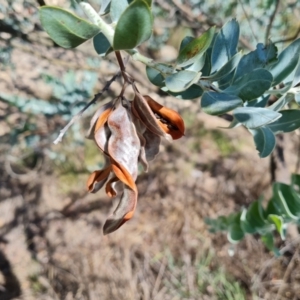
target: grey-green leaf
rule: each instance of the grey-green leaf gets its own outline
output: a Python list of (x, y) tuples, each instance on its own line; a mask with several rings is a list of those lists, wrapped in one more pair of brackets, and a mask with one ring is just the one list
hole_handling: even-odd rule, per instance
[(270, 72), (264, 69), (256, 69), (250, 73), (246, 74), (234, 82), (234, 84), (225, 89), (224, 92), (237, 95), (242, 99), (249, 101), (258, 97), (264, 94), (264, 92), (270, 88), (272, 83), (273, 78)]
[(226, 63), (236, 54), (239, 37), (239, 23), (234, 19), (229, 21), (225, 24), (217, 35), (213, 46), (212, 51), (211, 59), (212, 69), (211, 68), (212, 73), (218, 70)]
[(268, 68), (271, 73), (272, 73), (273, 77), (273, 81), (272, 86), (276, 85), (283, 81), (296, 67), (299, 59), (300, 47), (300, 39), (298, 39), (293, 42), (286, 48), (282, 51), (278, 57), (278, 61), (274, 64), (273, 64)]
[(292, 87), (294, 87), (300, 83), (300, 54), (299, 57), (298, 63), (295, 70), (294, 75), (293, 73), (294, 77), (292, 83)]
[(113, 48), (116, 50), (132, 49), (149, 39), (152, 33), (153, 17), (150, 9), (147, 2), (139, 0), (135, 0), (127, 7), (120, 17), (116, 26), (113, 44)]
[(224, 93), (213, 92), (209, 91), (211, 92), (204, 92), (201, 99), (201, 106), (204, 112), (208, 114), (215, 115), (223, 114), (230, 111), (235, 108), (242, 105), (243, 101), (238, 97), (237, 96)]
[(215, 73), (212, 75), (206, 77), (205, 79), (207, 79), (213, 81), (217, 81), (219, 80), (230, 73), (235, 69), (239, 62), (242, 56), (241, 52), (240, 52), (235, 55)]
[(233, 115), (236, 120), (241, 123), (245, 126), (250, 129), (253, 129), (266, 125), (275, 121), (281, 117), (281, 114), (277, 112), (270, 110), (266, 108), (252, 107), (239, 107), (241, 108), (237, 108), (233, 111)]
[(87, 40), (93, 37), (100, 32), (100, 28), (75, 15), (66, 10), (53, 6), (42, 6), (39, 11), (42, 26), (45, 30), (53, 40), (56, 43), (60, 46), (66, 48), (74, 48), (81, 44)]
[(185, 90), (200, 79), (201, 73), (196, 72), (192, 71), (184, 70), (173, 74), (165, 78), (165, 83), (167, 88), (172, 92), (180, 92)]
[(102, 32), (99, 32), (93, 39), (93, 43), (95, 51), (101, 56), (105, 56), (110, 47), (111, 47), (109, 42), (105, 36)]
[(168, 90), (166, 89), (168, 88), (163, 87), (162, 90), (175, 97), (179, 99), (184, 99), (182, 100), (189, 99), (194, 99), (200, 97), (203, 93), (203, 91), (200, 86), (194, 84), (185, 90), (181, 92), (172, 92)]
[(165, 79), (164, 78), (160, 72), (153, 68), (147, 66), (146, 69), (146, 73), (151, 83), (157, 86), (162, 87), (165, 85), (164, 82)]
[(113, 22), (117, 22), (119, 19), (121, 15), (127, 7), (128, 5), (128, 1), (126, 0), (111, 0), (110, 9), (110, 15)]
[(267, 108), (274, 110), (274, 111), (278, 111), (282, 109), (283, 107), (294, 99), (294, 94), (290, 93), (287, 93), (282, 96), (270, 106)]
[(245, 106), (256, 107), (265, 107), (267, 104), (270, 97), (270, 95), (266, 95), (265, 97), (264, 95), (256, 99), (245, 103)]
[(233, 82), (237, 80), (241, 77), (248, 73), (251, 73), (254, 69), (264, 68), (269, 64), (275, 61), (277, 57), (277, 49), (275, 45), (271, 43), (266, 46), (265, 47), (262, 43), (258, 43), (257, 46), (256, 50), (252, 51), (249, 53), (243, 56), (236, 70), (234, 77)]
[(259, 128), (250, 130), (253, 136), (256, 147), (257, 151), (258, 150), (260, 158), (264, 158), (270, 155), (274, 149), (276, 144), (276, 140), (275, 136), (271, 130), (267, 127), (261, 127)]
[(282, 116), (277, 120), (268, 125), (268, 126), (273, 132), (275, 134), (282, 132), (290, 132), (295, 130), (300, 127), (300, 110), (294, 110), (290, 109), (292, 110), (281, 110), (280, 113)]

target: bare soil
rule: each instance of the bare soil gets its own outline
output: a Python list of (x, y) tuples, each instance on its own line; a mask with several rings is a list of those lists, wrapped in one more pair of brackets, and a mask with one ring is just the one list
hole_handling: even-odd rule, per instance
[[(239, 245), (231, 246), (224, 233), (210, 234), (204, 221), (206, 217), (214, 217), (235, 212), (258, 198), (262, 194), (270, 196), (269, 159), (259, 159), (250, 134), (242, 128), (227, 130), (218, 128), (228, 126), (228, 122), (219, 118), (206, 115), (200, 111), (198, 101), (180, 101), (168, 96), (158, 96), (158, 92), (147, 84), (143, 66), (134, 63), (128, 69), (137, 79), (140, 89), (179, 111), (184, 117), (187, 127), (186, 135), (180, 140), (172, 143), (164, 142), (159, 155), (151, 165), (148, 173), (141, 173), (138, 178), (139, 201), (134, 218), (112, 234), (103, 237), (102, 226), (116, 203), (107, 197), (102, 191), (94, 195), (87, 194), (85, 184), (89, 170), (102, 158), (93, 142), (84, 140), (85, 131), (81, 132), (83, 145), (69, 148), (73, 137), (67, 135), (59, 146), (53, 145), (47, 134), (58, 130), (66, 123), (59, 117), (50, 120), (43, 116), (36, 117), (39, 127), (45, 134), (44, 142), (37, 154), (35, 163), (28, 162), (25, 168), (15, 161), (25, 152), (22, 138), (12, 147), (8, 137), (10, 131), (26, 117), (0, 99), (0, 299), (146, 299), (244, 299), (234, 293), (226, 294), (226, 283), (237, 284), (245, 293), (245, 299), (300, 299), (300, 273), (299, 269), (300, 247), (298, 232), (291, 230), (286, 242), (276, 242), (284, 254), (277, 259), (264, 247), (258, 237), (248, 236)], [(30, 47), (16, 39), (10, 60), (14, 68), (4, 66), (0, 71), (0, 92), (47, 99), (51, 98), (52, 90), (40, 77), (45, 72), (60, 77), (69, 69), (92, 68), (86, 65), (86, 56), (91, 54), (86, 46), (74, 51), (35, 45)], [(286, 139), (286, 155), (289, 171), (293, 172), (297, 161), (297, 136), (289, 135)], [(104, 61), (98, 70), (101, 77), (96, 89), (102, 89), (104, 83), (116, 70), (115, 65)], [(58, 163), (46, 154), (50, 151), (67, 154), (65, 162)], [(106, 97), (113, 97), (120, 85), (116, 83)], [(79, 121), (87, 125), (88, 117)], [(222, 276), (222, 280), (216, 281), (217, 276)]]

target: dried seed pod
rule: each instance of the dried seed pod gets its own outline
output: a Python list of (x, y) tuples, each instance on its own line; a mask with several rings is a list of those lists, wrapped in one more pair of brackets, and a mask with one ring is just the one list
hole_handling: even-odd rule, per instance
[(115, 176), (113, 177), (108, 181), (106, 185), (106, 189), (105, 189), (107, 194), (109, 197), (113, 197), (117, 195), (117, 191), (114, 187), (113, 184), (118, 181), (120, 180)]
[(103, 230), (104, 234), (108, 234), (116, 230), (126, 222), (131, 219), (134, 213), (136, 206), (137, 200), (137, 196), (135, 192), (131, 189), (125, 186), (123, 194), (119, 203), (117, 207), (113, 213), (107, 220), (104, 225), (104, 226)]
[(154, 114), (147, 103), (145, 99), (140, 93), (136, 92), (135, 97), (132, 104), (132, 111), (135, 116), (136, 117), (144, 124), (146, 128), (155, 134), (166, 138), (169, 139), (169, 137), (162, 129), (158, 124), (156, 118)]
[(107, 180), (110, 174), (110, 173), (112, 169), (110, 164), (109, 166), (108, 166), (102, 170), (98, 170), (93, 172), (89, 177), (87, 181), (87, 188), (90, 193), (95, 193), (101, 189), (103, 187)]
[(120, 200), (119, 204), (113, 214), (109, 217), (104, 226), (104, 234), (112, 233), (133, 216), (136, 205), (138, 192), (135, 183), (138, 172), (138, 158), (140, 151), (140, 141), (137, 135), (134, 124), (132, 122), (131, 117), (127, 109), (126, 109), (120, 103), (109, 116), (107, 123), (111, 133), (108, 144), (108, 153), (109, 153), (112, 165), (112, 169), (116, 177), (109, 181), (106, 187), (106, 192), (113, 197), (116, 193), (112, 187), (111, 183), (120, 180), (125, 184), (123, 193)]
[(146, 130), (144, 134), (144, 137), (146, 142), (145, 146), (145, 150), (146, 160), (148, 161), (152, 161), (156, 156), (159, 152), (159, 148), (161, 140), (161, 138), (150, 131), (148, 130)]
[(109, 197), (114, 197), (119, 192), (123, 191), (118, 205), (113, 214), (109, 216), (103, 228), (104, 234), (110, 233), (116, 230), (133, 216), (137, 202), (138, 192), (135, 182), (138, 174), (138, 161), (143, 164), (145, 171), (148, 171), (148, 161), (153, 160), (159, 151), (160, 142), (162, 137), (177, 139), (184, 134), (184, 122), (178, 113), (161, 105), (148, 96), (143, 96), (135, 89), (135, 99), (130, 103), (128, 100), (125, 104), (120, 100), (114, 100), (99, 108), (92, 119), (88, 136), (90, 138), (92, 135), (99, 148), (104, 152), (106, 159), (106, 167), (102, 170), (96, 171), (91, 174), (88, 180), (87, 185), (88, 190), (93, 193), (99, 190), (106, 182), (106, 192)]
[(146, 141), (143, 135), (146, 130), (147, 130), (145, 126), (137, 117), (133, 116), (133, 122), (135, 126), (138, 137), (140, 140), (141, 147), (140, 148), (140, 153), (138, 159), (138, 160), (142, 165), (144, 169), (144, 172), (148, 172), (148, 162), (147, 162), (145, 149)]
[[(114, 102), (116, 100), (113, 100), (100, 107), (93, 116), (90, 122), (90, 127), (87, 134), (86, 138), (90, 139), (94, 139), (94, 135), (96, 128), (96, 122), (97, 124), (99, 120), (99, 118), (102, 120), (103, 124), (106, 122), (108, 116), (107, 115), (109, 111), (113, 108)], [(98, 124), (98, 128), (99, 128), (99, 124)], [(101, 118), (99, 117), (101, 116)]]
[(97, 129), (94, 134), (94, 138), (97, 145), (103, 152), (107, 154), (108, 152), (108, 142), (111, 135), (111, 132), (106, 122), (105, 124)]
[(163, 106), (154, 100), (149, 96), (145, 95), (144, 97), (151, 109), (157, 116), (157, 122), (164, 132), (171, 135), (173, 139), (178, 139), (184, 135), (185, 129), (184, 122), (180, 115), (175, 111), (164, 106)]
[(147, 161), (146, 154), (145, 150), (146, 140), (143, 135), (138, 132), (137, 133), (138, 137), (140, 141), (141, 147), (140, 146), (140, 151), (139, 155), (138, 160), (142, 165), (144, 169), (144, 172), (148, 172), (148, 168), (149, 166)]
[(110, 115), (108, 119), (108, 126), (111, 132), (108, 145), (108, 152), (111, 158), (126, 169), (135, 181), (138, 173), (138, 157), (140, 150), (140, 141), (137, 135), (134, 125), (131, 121), (131, 118), (128, 112), (128, 110), (121, 105), (118, 105), (114, 111)]

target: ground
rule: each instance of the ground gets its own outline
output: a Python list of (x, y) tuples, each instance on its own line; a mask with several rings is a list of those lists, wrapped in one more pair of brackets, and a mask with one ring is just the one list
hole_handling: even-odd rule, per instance
[[(231, 245), (223, 233), (213, 234), (208, 231), (204, 218), (235, 212), (254, 201), (263, 193), (266, 199), (270, 194), (269, 158), (260, 160), (249, 132), (240, 127), (232, 130), (219, 128), (228, 126), (228, 122), (220, 118), (207, 115), (200, 111), (198, 101), (182, 101), (163, 95), (147, 82), (143, 66), (133, 62), (128, 67), (129, 72), (137, 78), (137, 85), (142, 92), (151, 94), (153, 98), (179, 111), (185, 120), (187, 129), (184, 138), (171, 143), (164, 140), (160, 153), (150, 166), (148, 174), (141, 171), (137, 181), (139, 193), (138, 205), (133, 219), (112, 234), (103, 237), (102, 226), (116, 203), (107, 197), (103, 191), (96, 194), (88, 194), (85, 185), (89, 172), (103, 159), (93, 142), (84, 138), (88, 125), (88, 116), (81, 119), (82, 128), (79, 133), (80, 145), (72, 145), (73, 133), (67, 133), (60, 145), (52, 145), (52, 133), (56, 133), (66, 122), (59, 117), (50, 119), (43, 115), (35, 116), (38, 129), (44, 133), (42, 142), (35, 151), (34, 160), (25, 162), (26, 169), (15, 160), (28, 151), (23, 144), (24, 135), (12, 146), (8, 135), (14, 127), (18, 127), (26, 116), (0, 99), (0, 299), (165, 299), (300, 299), (300, 272), (298, 267), (300, 256), (300, 238), (291, 229), (286, 242), (276, 241), (283, 255), (277, 258), (265, 248), (257, 236), (248, 236), (239, 244)], [(46, 99), (50, 99), (53, 91), (39, 75), (45, 73), (61, 78), (68, 70), (84, 68), (98, 71), (100, 79), (95, 88), (96, 93), (117, 69), (113, 64), (103, 61), (97, 69), (86, 64), (86, 56), (91, 55), (87, 44), (74, 52), (40, 45), (29, 48), (21, 42), (16, 42), (11, 54), (12, 68), (3, 66), (0, 71), (0, 85), (1, 93)], [(297, 138), (295, 134), (287, 136), (285, 149), (289, 171), (294, 172), (297, 159)], [(116, 82), (104, 99), (109, 99), (115, 95), (120, 85)], [(53, 159), (52, 152), (65, 156), (62, 160)], [(93, 106), (86, 116), (94, 111)]]

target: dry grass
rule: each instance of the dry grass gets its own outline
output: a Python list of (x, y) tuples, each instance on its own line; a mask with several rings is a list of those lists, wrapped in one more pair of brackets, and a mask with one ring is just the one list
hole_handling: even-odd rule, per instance
[[(268, 180), (260, 180), (265, 167), (256, 156), (249, 156), (249, 143), (246, 139), (229, 144), (231, 139), (243, 134), (242, 129), (231, 136), (218, 131), (218, 141), (203, 122), (209, 121), (210, 126), (215, 126), (223, 121), (197, 113), (193, 117), (193, 122), (182, 141), (171, 143), (164, 143), (161, 153), (151, 166), (149, 174), (141, 174), (138, 179), (139, 201), (135, 217), (115, 233), (107, 236), (102, 235), (101, 226), (112, 208), (111, 202), (104, 194), (86, 195), (84, 185), (87, 174), (68, 173), (63, 176), (61, 168), (53, 168), (46, 159), (36, 173), (20, 180), (2, 171), (1, 205), (1, 234), (4, 242), (1, 247), (2, 254), (8, 260), (24, 299), (244, 299), (244, 290), (250, 287), (252, 274), (260, 268), (259, 263), (247, 267), (249, 252), (260, 253), (260, 260), (269, 255), (261, 253), (264, 247), (250, 238), (236, 248), (236, 256), (232, 258), (228, 255), (229, 246), (224, 235), (211, 236), (204, 223), (204, 218), (229, 213), (255, 198)], [(78, 151), (76, 155), (69, 155), (65, 165), (71, 164), (79, 166)], [(232, 153), (223, 156), (224, 147), (232, 147)], [(249, 165), (258, 165), (254, 170), (249, 171)], [(93, 152), (90, 148), (95, 146), (88, 143), (89, 153)], [(192, 108), (185, 108), (186, 112), (190, 112)], [(224, 145), (220, 148), (220, 139)]]
[[(298, 256), (294, 256), (298, 243), (291, 244), (280, 259), (275, 259), (255, 237), (248, 237), (236, 247), (234, 256), (230, 256), (231, 247), (223, 234), (210, 235), (204, 222), (204, 217), (212, 217), (233, 212), (250, 203), (262, 193), (269, 193), (268, 159), (260, 160), (256, 154), (250, 135), (241, 128), (233, 130), (220, 130), (217, 126), (227, 126), (226, 121), (200, 113), (198, 104), (166, 97), (163, 101), (181, 111), (188, 126), (185, 138), (173, 143), (164, 143), (157, 159), (151, 164), (149, 173), (140, 175), (138, 179), (139, 201), (134, 218), (112, 235), (102, 236), (102, 226), (107, 216), (113, 209), (111, 200), (102, 192), (95, 195), (87, 195), (84, 187), (88, 169), (93, 169), (101, 159), (95, 146), (88, 140), (84, 146), (70, 147), (71, 132), (58, 147), (46, 142), (42, 153), (36, 153), (35, 169), (31, 171), (8, 159), (9, 155), (19, 156), (26, 154), (21, 142), (11, 150), (8, 140), (3, 138), (11, 129), (7, 124), (19, 124), (19, 116), (15, 110), (0, 101), (0, 299), (67, 299), (96, 299), (154, 299), (158, 300), (205, 299), (276, 299), (299, 299), (299, 275), (297, 270)], [(0, 72), (0, 87), (2, 91), (47, 98), (51, 93), (39, 77), (39, 72), (46, 71), (60, 77), (66, 67), (55, 63), (57, 58), (69, 63), (69, 68), (85, 63), (85, 56), (79, 50), (76, 54), (59, 49), (47, 51), (41, 46), (33, 47), (28, 53), (19, 45), (13, 50), (12, 61), (17, 67), (12, 77), (6, 70)], [(41, 115), (37, 121), (41, 130), (46, 134), (55, 131), (61, 120), (57, 119), (48, 120)], [(133, 75), (140, 79), (139, 87), (143, 93), (149, 93), (143, 71), (129, 67)], [(289, 165), (294, 168), (296, 157), (293, 142), (287, 145)], [(44, 154), (50, 151), (65, 155), (65, 161), (51, 160)], [(106, 75), (114, 73), (116, 69), (104, 63), (100, 66)], [(33, 56), (32, 51), (49, 56), (50, 61)], [(7, 114), (12, 120), (4, 119)], [(105, 81), (104, 75), (99, 86)], [(31, 66), (39, 65), (39, 70)], [(116, 82), (114, 89), (120, 87)]]

